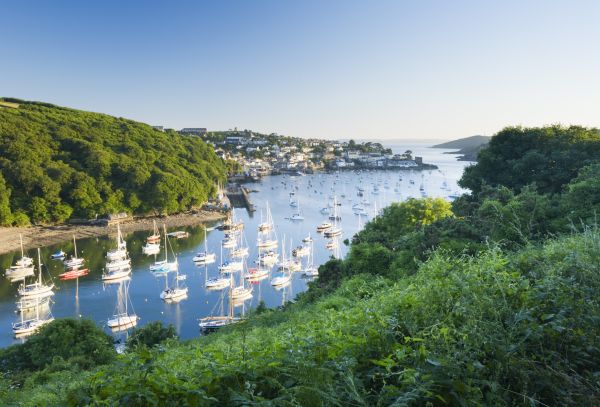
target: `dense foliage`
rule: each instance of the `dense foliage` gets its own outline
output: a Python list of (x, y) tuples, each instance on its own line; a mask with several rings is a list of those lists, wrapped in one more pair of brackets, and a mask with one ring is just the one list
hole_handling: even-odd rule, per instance
[(135, 328), (126, 342), (126, 346), (128, 350), (133, 350), (140, 346), (152, 347), (160, 344), (170, 339), (175, 339), (179, 338), (173, 325), (164, 326), (160, 320), (155, 322), (152, 322), (140, 328)]
[(215, 192), (217, 180), (223, 180), (226, 171), (224, 162), (214, 154), (213, 150), (197, 137), (180, 135), (173, 131), (162, 132), (142, 123), (106, 115), (81, 111), (36, 102), (20, 102), (18, 108), (0, 108), (0, 225), (62, 222), (71, 217), (87, 218), (125, 211), (131, 213), (171, 213), (186, 210), (204, 203)]
[[(165, 339), (167, 327), (150, 328), (114, 362), (84, 369), (60, 364), (42, 374), (32, 369), (29, 378), (9, 372), (0, 380), (0, 404), (21, 405), (235, 405), (492, 406), (600, 405), (600, 296), (600, 234), (595, 217), (600, 205), (600, 164), (590, 161), (588, 165), (557, 181), (563, 186), (550, 193), (537, 187), (538, 177), (520, 179), (520, 184), (482, 184), (476, 193), (462, 197), (451, 205), (439, 199), (409, 200), (389, 207), (354, 237), (346, 260), (332, 260), (319, 268), (319, 278), (293, 302), (276, 311), (262, 307), (245, 321), (213, 335), (182, 343)], [(482, 165), (492, 172), (512, 171), (499, 162), (494, 169), (489, 162)], [(7, 354), (22, 349), (14, 346)]]
[(112, 338), (108, 335), (92, 321), (87, 319), (72, 319), (66, 318), (55, 321), (43, 327), (38, 334), (32, 337), (22, 345), (16, 345), (0, 350), (0, 371), (10, 375), (14, 382), (18, 383), (30, 376), (32, 372), (37, 372), (33, 379), (38, 380), (55, 371), (60, 371), (66, 368), (73, 370), (87, 369), (113, 361), (116, 356)]
[(496, 186), (502, 185), (516, 191), (531, 183), (535, 183), (540, 191), (545, 193), (561, 191), (564, 185), (577, 175), (579, 169), (592, 163), (600, 158), (600, 130), (593, 128), (552, 126), (539, 128), (508, 127), (496, 134), (490, 141), (487, 147), (479, 152), (477, 165), (466, 169), (461, 184), (478, 194), (484, 185)]

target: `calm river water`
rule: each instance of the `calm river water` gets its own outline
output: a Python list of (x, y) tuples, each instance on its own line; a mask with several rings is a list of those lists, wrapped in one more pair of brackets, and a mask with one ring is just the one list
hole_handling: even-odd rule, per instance
[[(437, 164), (440, 170), (426, 171), (398, 171), (342, 172), (338, 174), (317, 174), (300, 177), (278, 176), (266, 177), (259, 183), (248, 184), (249, 188), (258, 191), (249, 195), (258, 210), (253, 214), (241, 209), (235, 209), (235, 217), (245, 223), (244, 234), (251, 252), (246, 263), (252, 268), (257, 254), (256, 243), (258, 225), (269, 201), (278, 239), (286, 238), (286, 250), (289, 256), (290, 241), (294, 248), (302, 243), (301, 239), (310, 233), (314, 240), (314, 265), (323, 264), (333, 253), (325, 248), (327, 240), (315, 231), (316, 226), (327, 218), (320, 210), (333, 202), (329, 195), (338, 197), (343, 232), (338, 255), (344, 256), (348, 250), (342, 241), (353, 236), (365, 222), (372, 218), (376, 208), (381, 209), (392, 202), (422, 195), (419, 188), (422, 183), (428, 197), (443, 197), (462, 192), (456, 183), (468, 163), (456, 161), (456, 156), (443, 154), (445, 150), (427, 148), (423, 143), (406, 143), (391, 145), (395, 153), (411, 149), (415, 155), (424, 157), (424, 162)], [(165, 285), (165, 278), (151, 273), (148, 268), (154, 261), (154, 256), (144, 256), (141, 249), (149, 232), (135, 232), (125, 236), (133, 267), (129, 288), (129, 296), (135, 312), (140, 318), (138, 326), (157, 320), (174, 325), (183, 339), (199, 336), (198, 319), (210, 315), (219, 315), (222, 304), (227, 311), (227, 291), (207, 291), (204, 287), (205, 278), (218, 275), (219, 257), (223, 232), (214, 229), (206, 234), (209, 251), (217, 253), (217, 262), (207, 266), (196, 266), (191, 260), (197, 252), (204, 249), (205, 230), (203, 226), (185, 228), (190, 234), (187, 239), (170, 239), (180, 264), (180, 274), (186, 275), (185, 283), (189, 290), (188, 298), (178, 303), (168, 305), (158, 297)], [(118, 284), (103, 284), (101, 278), (107, 251), (115, 247), (115, 235), (99, 238), (77, 240), (78, 255), (86, 259), (91, 274), (76, 280), (62, 281), (56, 276), (64, 271), (61, 261), (50, 260), (50, 254), (60, 249), (72, 254), (74, 244), (70, 242), (41, 248), (42, 261), (47, 267), (56, 287), (50, 311), (55, 318), (76, 316), (91, 318), (106, 329), (106, 322), (115, 312)], [(242, 314), (262, 301), (272, 307), (279, 306), (307, 288), (307, 280), (299, 273), (294, 273), (292, 282), (288, 287), (277, 290), (270, 285), (270, 277), (254, 285), (252, 298), (236, 309), (236, 314)], [(16, 312), (17, 284), (10, 284), (3, 276), (0, 280), (0, 347), (18, 342), (12, 335), (11, 324), (20, 318)], [(296, 211), (289, 204), (291, 190), (298, 199), (304, 221), (289, 221), (289, 216)], [(14, 263), (21, 253), (0, 254), (0, 267), (2, 271)], [(367, 216), (356, 216), (351, 206), (364, 199), (370, 202), (364, 205)], [(357, 197), (357, 187), (364, 188), (364, 197)], [(26, 254), (37, 259), (36, 251), (31, 250)], [(376, 184), (379, 193), (372, 193)], [(114, 334), (120, 338), (127, 333)], [(281, 255), (282, 246), (280, 242), (278, 250)], [(272, 274), (278, 274), (274, 266)]]

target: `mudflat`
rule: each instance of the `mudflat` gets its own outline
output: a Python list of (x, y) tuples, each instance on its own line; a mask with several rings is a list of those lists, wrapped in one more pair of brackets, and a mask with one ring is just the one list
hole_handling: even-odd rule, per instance
[[(24, 248), (29, 249), (51, 245), (72, 239), (73, 235), (78, 239), (82, 238), (100, 236), (116, 233), (116, 224), (108, 226), (70, 225), (42, 226), (18, 227), (6, 228), (0, 226), (0, 254), (6, 253), (20, 249), (19, 235), (22, 234)], [(201, 211), (196, 213), (182, 214), (160, 217), (149, 217), (130, 220), (121, 223), (121, 229), (124, 233), (142, 230), (152, 230), (154, 220), (160, 225), (165, 224), (169, 227), (188, 226), (225, 219), (226, 215), (220, 212), (210, 211)]]

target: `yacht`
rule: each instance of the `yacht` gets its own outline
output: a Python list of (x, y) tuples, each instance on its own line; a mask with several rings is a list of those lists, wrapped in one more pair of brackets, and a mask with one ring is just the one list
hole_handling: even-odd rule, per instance
[[(54, 285), (44, 286), (42, 280), (42, 273), (40, 249), (38, 247), (38, 264), (39, 280), (35, 289), (29, 291), (26, 295), (22, 295), (21, 301), (17, 302), (17, 307), (21, 317), (19, 321), (12, 324), (13, 335), (18, 338), (33, 334), (43, 326), (54, 320), (49, 310), (49, 303), (50, 297), (54, 293), (50, 290)], [(32, 308), (35, 308), (35, 318), (25, 319), (25, 313)], [(42, 308), (47, 309), (43, 318), (41, 315)], [(18, 293), (22, 294), (21, 289)], [(50, 288), (49, 292), (46, 288)]]
[(179, 275), (178, 268), (175, 272), (175, 276), (174, 280), (175, 284), (171, 287), (168, 286), (168, 275), (165, 276), (165, 289), (161, 292), (160, 297), (163, 300), (167, 302), (178, 302), (186, 298), (188, 294), (188, 288), (184, 286), (180, 286), (179, 282), (185, 280), (186, 275)]
[(170, 244), (168, 236), (166, 230), (166, 224), (163, 224), (163, 233), (165, 237), (165, 259), (160, 261), (155, 261), (155, 263), (149, 267), (150, 271), (161, 273), (176, 272), (178, 269), (178, 259), (174, 255), (174, 260), (169, 263), (168, 255), (168, 251)]
[(211, 264), (215, 262), (216, 260), (216, 255), (215, 253), (211, 253), (208, 251), (207, 240), (207, 231), (205, 228), (204, 250), (204, 252), (200, 252), (196, 254), (196, 256), (192, 259), (194, 263), (201, 264)]
[(226, 278), (214, 277), (213, 278), (207, 279), (205, 282), (205, 288), (209, 290), (220, 290), (226, 288), (230, 286), (231, 282), (230, 278)]
[[(221, 316), (210, 316), (203, 318), (199, 319), (199, 327), (202, 333), (208, 333), (213, 332), (221, 328), (241, 321), (241, 319), (234, 316), (234, 306), (233, 291), (231, 288), (229, 291), (229, 298), (228, 315), (224, 316), (222, 308), (223, 308), (223, 297), (221, 296)], [(233, 276), (231, 276), (229, 285), (233, 287)]]
[[(38, 281), (30, 284), (22, 284), (20, 288), (18, 289), (18, 293), (22, 299), (40, 299), (48, 297), (54, 295), (53, 289), (55, 285), (52, 283), (48, 284), (44, 284), (42, 278), (42, 273), (41, 260), (38, 266)], [(42, 259), (41, 258), (38, 249), (38, 258)]]
[(128, 329), (137, 325), (138, 317), (135, 313), (129, 313), (129, 280), (130, 279), (119, 281), (119, 287), (117, 293), (117, 303), (114, 315), (107, 322), (108, 327), (115, 331), (119, 331)]
[(34, 275), (33, 259), (24, 255), (24, 252), (22, 239), (22, 235), (18, 235), (20, 236), (21, 258), (15, 262), (15, 265), (10, 267), (5, 270), (5, 276), (13, 282)]
[(63, 263), (66, 268), (77, 268), (81, 266), (86, 261), (82, 258), (77, 257), (77, 249), (75, 236), (73, 236), (74, 250), (74, 255), (70, 257), (72, 258), (66, 259), (65, 259)]
[(260, 281), (268, 277), (270, 270), (266, 268), (249, 268), (247, 274), (246, 272), (245, 279), (246, 279), (250, 281)]

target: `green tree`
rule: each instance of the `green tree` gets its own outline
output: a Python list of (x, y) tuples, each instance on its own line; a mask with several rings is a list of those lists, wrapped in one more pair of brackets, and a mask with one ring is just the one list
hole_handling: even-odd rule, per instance
[(46, 325), (36, 334), (30, 337), (27, 342), (9, 347), (0, 352), (0, 366), (2, 371), (11, 371), (19, 377), (24, 373), (39, 371), (53, 364), (58, 360), (66, 361), (74, 369), (87, 369), (113, 361), (116, 356), (112, 338), (96, 325), (93, 321), (86, 319), (65, 318), (56, 320)]
[(572, 179), (577, 175), (579, 169), (596, 161), (600, 155), (600, 133), (599, 129), (576, 126), (565, 127), (557, 126), (536, 128), (508, 127), (493, 136), (487, 147), (479, 151), (478, 162), (475, 166), (467, 167), (460, 182), (461, 186), (471, 189), (476, 195), (486, 183), (491, 186), (503, 185), (517, 192), (528, 184), (535, 183), (540, 193), (558, 193)]
[(588, 224), (596, 224), (600, 218), (600, 164), (594, 164), (581, 169), (578, 176), (567, 186), (564, 195), (562, 204), (567, 216), (576, 226), (580, 226), (581, 222)]
[(35, 102), (20, 102), (19, 107), (14, 109), (0, 109), (0, 170), (10, 195), (6, 194), (12, 214), (19, 213), (18, 224), (26, 223), (22, 213), (37, 223), (62, 222), (72, 216), (86, 218), (123, 211), (137, 214), (178, 212), (204, 203), (216, 191), (215, 184), (226, 179), (225, 163), (198, 137), (181, 135), (175, 132), (160, 132), (144, 124), (100, 114), (86, 112)]
[(400, 203), (393, 203), (384, 209), (383, 214), (367, 224), (363, 231), (356, 235), (354, 239), (354, 243), (368, 242), (369, 243), (380, 243), (391, 249), (394, 248), (397, 242), (401, 237), (414, 231), (419, 230), (424, 226), (446, 217), (453, 216), (450, 203), (441, 198), (429, 198), (421, 199), (412, 198)]
[(0, 226), (11, 226), (13, 219), (10, 206), (10, 200), (11, 190), (7, 187), (6, 182), (1, 172), (0, 173)]
[(477, 218), (482, 227), (482, 233), (495, 241), (501, 241), (511, 246), (518, 244), (524, 244), (542, 239), (552, 232), (558, 232), (553, 227), (558, 214), (555, 202), (547, 195), (539, 194), (534, 186), (525, 186), (521, 192), (505, 202), (490, 198), (483, 201), (477, 212)]
[(141, 328), (135, 329), (127, 340), (126, 345), (128, 350), (133, 350), (140, 346), (152, 347), (161, 343), (169, 339), (177, 339), (178, 337), (174, 326), (170, 324), (166, 328), (161, 321), (157, 321), (148, 324)]

